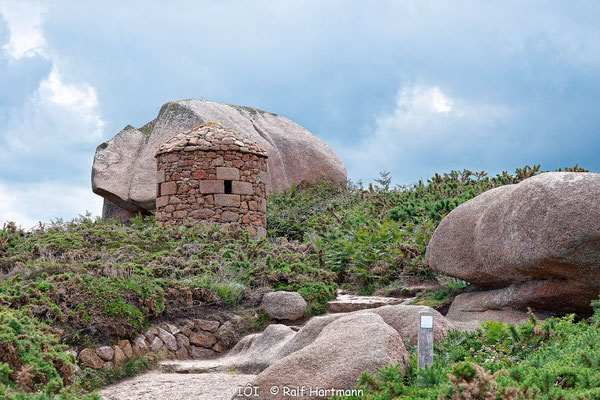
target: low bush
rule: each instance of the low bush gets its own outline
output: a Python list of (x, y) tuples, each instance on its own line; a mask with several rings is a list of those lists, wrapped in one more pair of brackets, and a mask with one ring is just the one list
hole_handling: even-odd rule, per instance
[(49, 395), (57, 393), (66, 385), (70, 385), (74, 369), (74, 357), (65, 353), (66, 346), (59, 344), (58, 338), (51, 327), (41, 323), (19, 310), (15, 310), (4, 306), (0, 306), (0, 393), (10, 393), (14, 391), (27, 392), (43, 392)]
[[(267, 225), (269, 236), (273, 239), (284, 237), (291, 241), (301, 241), (313, 245), (319, 258), (319, 267), (336, 274), (336, 282), (362, 294), (370, 294), (395, 282), (434, 280), (439, 276), (426, 265), (424, 258), (426, 247), (437, 226), (444, 217), (457, 206), (486, 191), (507, 184), (513, 184), (539, 173), (540, 165), (518, 168), (513, 175), (506, 172), (490, 177), (485, 172), (455, 171), (441, 175), (436, 174), (426, 182), (420, 181), (413, 185), (392, 187), (390, 173), (382, 173), (380, 178), (365, 188), (361, 183), (355, 184), (349, 183), (347, 187), (323, 184), (301, 190), (293, 189), (269, 196), (267, 212)], [(586, 171), (576, 165), (564, 170), (573, 171)]]

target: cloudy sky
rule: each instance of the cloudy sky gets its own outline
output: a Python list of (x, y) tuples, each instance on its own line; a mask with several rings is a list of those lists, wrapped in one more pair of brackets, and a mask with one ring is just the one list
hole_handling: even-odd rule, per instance
[(594, 1), (383, 0), (375, 1), (323, 0), (108, 1), (104, 2), (0, 0), (0, 222), (13, 219), (26, 228), (59, 217), (70, 219), (88, 210), (97, 216), (101, 211), (101, 198), (91, 193), (90, 174), (95, 147), (128, 124), (139, 126), (152, 119), (165, 101), (183, 98), (196, 98), (256, 107), (286, 116), (313, 132), (331, 146), (347, 166), (349, 179), (368, 182), (384, 170), (391, 171), (394, 183), (407, 184), (439, 172), (466, 168), (494, 173), (536, 163), (549, 170), (577, 163), (600, 173), (600, 2)]

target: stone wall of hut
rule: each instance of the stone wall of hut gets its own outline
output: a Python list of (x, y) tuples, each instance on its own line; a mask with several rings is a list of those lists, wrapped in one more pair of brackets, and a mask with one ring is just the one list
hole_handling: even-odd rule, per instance
[(236, 223), (249, 232), (251, 236), (266, 237), (266, 185), (267, 157), (232, 150), (210, 151), (196, 150), (192, 151), (180, 150), (175, 152), (159, 154), (157, 158), (157, 184), (156, 221), (158, 225), (165, 226), (190, 225), (202, 222), (227, 223)]

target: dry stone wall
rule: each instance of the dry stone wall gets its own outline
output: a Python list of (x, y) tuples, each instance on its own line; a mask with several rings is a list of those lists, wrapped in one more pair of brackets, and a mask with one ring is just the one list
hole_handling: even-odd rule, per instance
[(156, 220), (158, 225), (167, 226), (188, 225), (201, 222), (229, 224), (236, 223), (249, 232), (251, 236), (266, 237), (266, 187), (267, 157), (259, 152), (251, 152), (239, 151), (245, 148), (234, 143), (217, 145), (213, 144), (204, 146), (190, 145), (190, 133), (161, 149), (157, 155), (157, 183)]
[(112, 367), (131, 357), (152, 353), (157, 357), (163, 359), (204, 359), (216, 357), (224, 350), (227, 338), (231, 333), (233, 326), (230, 322), (221, 323), (213, 320), (194, 319), (185, 321), (178, 326), (166, 323), (151, 328), (146, 333), (136, 336), (134, 340), (130, 341), (126, 339), (118, 340), (115, 344), (102, 346), (95, 349), (85, 348), (79, 352), (71, 351), (77, 358), (81, 366), (96, 369)]

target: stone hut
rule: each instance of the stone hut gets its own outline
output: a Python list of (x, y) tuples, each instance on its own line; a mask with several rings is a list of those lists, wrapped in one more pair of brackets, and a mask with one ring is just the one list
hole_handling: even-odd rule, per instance
[(258, 144), (226, 127), (215, 123), (207, 123), (177, 135), (169, 140), (160, 147), (156, 155), (157, 163), (157, 180), (156, 223), (162, 226), (190, 225), (200, 222), (229, 224), (237, 223), (253, 236), (266, 237), (266, 189), (267, 153)]

